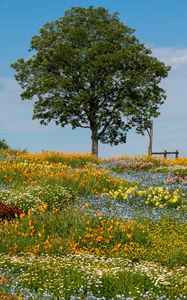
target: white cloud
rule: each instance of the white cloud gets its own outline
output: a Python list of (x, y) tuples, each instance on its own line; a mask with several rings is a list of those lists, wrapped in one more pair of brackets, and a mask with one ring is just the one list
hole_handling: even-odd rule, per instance
[(172, 57), (171, 62), (172, 64), (180, 66), (181, 65), (187, 65), (187, 55), (182, 55), (184, 56), (176, 56)]
[(175, 70), (182, 67), (187, 67), (187, 48), (155, 48), (151, 51), (153, 51), (153, 55), (154, 55), (160, 59), (162, 61), (171, 66), (173, 70)]

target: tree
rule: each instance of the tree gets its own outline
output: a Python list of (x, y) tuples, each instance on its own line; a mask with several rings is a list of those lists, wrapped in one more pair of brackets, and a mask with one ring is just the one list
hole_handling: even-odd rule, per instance
[(139, 42), (137, 38), (133, 35), (134, 31), (120, 21), (117, 13), (111, 14), (104, 8), (88, 8), (74, 7), (65, 12), (64, 16), (58, 20), (46, 24), (40, 29), (40, 33), (32, 38), (30, 50), (34, 51), (32, 56), (28, 60), (20, 59), (12, 65), (16, 72), (15, 77), (23, 89), (22, 99), (34, 99), (34, 106), (33, 119), (40, 119), (40, 123), (46, 125), (53, 120), (58, 125), (63, 126), (70, 124), (73, 129), (78, 127), (90, 128), (92, 141), (92, 153), (98, 155), (98, 141), (112, 145), (126, 142), (126, 137), (128, 130), (135, 126), (137, 133), (143, 133), (146, 129), (147, 121), (159, 115), (158, 109), (166, 97), (165, 92), (159, 85), (161, 79), (167, 76), (169, 68), (155, 58), (151, 56), (151, 51)]
[(0, 150), (2, 150), (9, 149), (9, 145), (7, 143), (5, 139), (0, 139)]

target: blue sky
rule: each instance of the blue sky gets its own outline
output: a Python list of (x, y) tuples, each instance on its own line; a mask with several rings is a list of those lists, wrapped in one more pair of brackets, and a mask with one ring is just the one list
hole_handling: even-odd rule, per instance
[[(0, 0), (0, 38), (1, 42), (0, 51), (0, 138), (5, 138), (9, 145), (14, 148), (19, 148), (34, 152), (45, 150), (61, 150), (65, 152), (90, 152), (91, 143), (90, 138), (90, 131), (85, 129), (76, 129), (72, 131), (70, 127), (61, 128), (54, 125), (43, 126), (36, 120), (32, 121), (32, 113), (33, 105), (32, 101), (21, 101), (20, 96), (21, 90), (14, 78), (14, 71), (9, 67), (11, 63), (22, 57), (27, 58), (30, 54), (28, 50), (30, 46), (31, 37), (37, 34), (39, 30), (46, 22), (55, 20), (63, 16), (65, 10), (73, 6), (103, 6), (111, 12), (118, 11), (121, 20), (129, 26), (135, 29), (135, 35), (140, 41), (152, 49), (154, 55), (172, 67), (168, 77), (161, 84), (167, 92), (167, 99), (164, 105), (160, 108), (161, 114), (154, 122), (154, 136), (153, 145), (154, 151), (162, 151), (166, 149), (170, 151), (179, 150), (181, 156), (187, 156), (187, 37), (186, 33), (187, 23), (187, 0), (97, 0), (93, 1), (87, 0)], [(127, 143), (112, 147), (100, 144), (99, 153), (101, 157), (118, 156), (124, 154), (142, 154), (147, 152), (148, 136), (143, 136), (130, 132), (127, 138)]]

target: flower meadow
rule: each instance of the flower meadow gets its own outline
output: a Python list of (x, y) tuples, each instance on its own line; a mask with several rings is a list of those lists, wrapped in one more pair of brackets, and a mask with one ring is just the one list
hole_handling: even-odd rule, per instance
[(151, 156), (142, 156), (132, 157), (126, 156), (101, 160), (94, 156), (87, 154), (55, 152), (30, 153), (14, 150), (1, 150), (0, 155), (0, 299), (71, 299), (104, 299), (117, 299), (136, 300), (147, 299), (153, 300), (170, 299), (186, 299), (187, 291), (186, 281), (187, 277), (186, 269), (187, 257), (186, 229), (187, 175), (187, 158), (169, 159), (161, 159)]

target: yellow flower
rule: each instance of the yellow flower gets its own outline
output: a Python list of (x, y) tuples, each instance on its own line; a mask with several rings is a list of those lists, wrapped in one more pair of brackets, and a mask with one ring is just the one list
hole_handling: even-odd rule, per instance
[(102, 212), (98, 212), (97, 216), (103, 216), (103, 213)]
[(123, 225), (121, 226), (122, 232), (125, 232), (127, 227), (126, 225)]
[(132, 233), (130, 234), (126, 234), (126, 235), (130, 240), (132, 237)]
[(111, 253), (118, 250), (121, 246), (121, 243), (117, 244), (111, 251)]
[(20, 219), (24, 219), (26, 215), (24, 214), (26, 213), (21, 213), (20, 215)]

